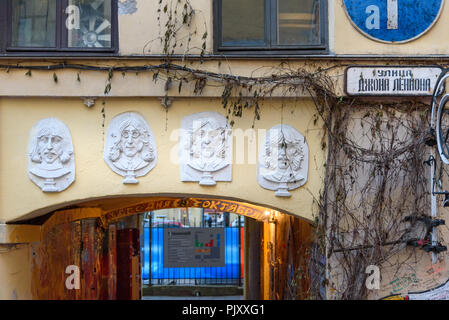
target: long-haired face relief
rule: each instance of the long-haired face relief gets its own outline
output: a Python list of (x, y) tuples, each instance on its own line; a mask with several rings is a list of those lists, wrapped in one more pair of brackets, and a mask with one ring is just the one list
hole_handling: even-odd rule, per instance
[(276, 131), (275, 133), (271, 135), (267, 152), (270, 157), (272, 161), (272, 165), (280, 169), (286, 169), (290, 167), (294, 170), (299, 170), (301, 163), (303, 159), (303, 154), (301, 145), (300, 140), (293, 136), (286, 133), (280, 131)]
[(134, 157), (138, 152), (142, 151), (144, 144), (143, 129), (134, 121), (127, 121), (125, 126), (122, 126), (120, 142), (121, 149), (124, 154), (128, 157)]
[(214, 156), (219, 156), (220, 151), (222, 150), (225, 142), (225, 128), (219, 126), (219, 124), (213, 121), (209, 120), (205, 120), (201, 119), (198, 124), (194, 123), (194, 130), (192, 136), (192, 152), (195, 157), (201, 157), (210, 158)]
[(63, 153), (63, 148), (62, 144), (63, 140), (61, 133), (60, 135), (55, 128), (43, 128), (39, 133), (37, 137), (37, 152), (39, 155), (41, 160), (49, 164), (54, 163), (57, 159), (61, 157)]

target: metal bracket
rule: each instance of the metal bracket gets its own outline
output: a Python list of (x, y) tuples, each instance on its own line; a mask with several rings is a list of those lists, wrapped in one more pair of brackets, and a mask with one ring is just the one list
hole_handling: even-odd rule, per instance
[(446, 251), (447, 251), (447, 247), (442, 245), (439, 243), (436, 245), (426, 245), (421, 248), (426, 252), (431, 252), (440, 253)]
[(432, 147), (438, 144), (437, 143), (437, 142), (435, 134), (435, 130), (432, 128), (431, 127), (429, 131), (424, 138), (424, 142), (427, 146)]
[(415, 247), (419, 247), (426, 252), (431, 252), (438, 253), (442, 252), (447, 251), (447, 247), (442, 245), (439, 243), (435, 245), (432, 244), (431, 235), (433, 228), (437, 227), (441, 225), (445, 225), (445, 220), (441, 219), (434, 219), (429, 216), (408, 216), (403, 220), (410, 222), (418, 221), (424, 223), (426, 227), (426, 233), (423, 239), (411, 239), (407, 241), (407, 245)]

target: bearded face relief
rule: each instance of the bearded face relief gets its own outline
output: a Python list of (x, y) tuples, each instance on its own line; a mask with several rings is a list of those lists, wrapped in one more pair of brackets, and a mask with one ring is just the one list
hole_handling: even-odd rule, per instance
[(261, 186), (267, 189), (276, 191), (275, 195), (281, 197), (291, 197), (290, 191), (304, 185), (307, 179), (308, 167), (308, 147), (304, 137), (295, 129), (288, 125), (277, 125), (269, 130), (266, 135), (260, 150), (262, 151), (259, 156), (258, 173), (258, 181)]
[(182, 125), (180, 149), (181, 169), (181, 180), (186, 182), (191, 181), (199, 182), (200, 185), (209, 186), (216, 185), (216, 181), (232, 181), (232, 137), (231, 130), (224, 116), (215, 112), (202, 112), (183, 118)]
[(75, 168), (72, 139), (68, 128), (59, 120), (55, 118), (47, 118), (39, 121), (32, 129), (30, 135), (30, 140), (28, 148), (28, 172), (29, 178), (45, 192), (59, 192), (64, 190), (73, 183), (75, 176)]
[(108, 130), (104, 154), (104, 158), (109, 167), (116, 173), (124, 177), (123, 184), (136, 184), (139, 182), (136, 177), (144, 176), (156, 165), (157, 159), (157, 152), (153, 134), (149, 126), (143, 117), (139, 114), (135, 112), (127, 112), (118, 115), (111, 120)]

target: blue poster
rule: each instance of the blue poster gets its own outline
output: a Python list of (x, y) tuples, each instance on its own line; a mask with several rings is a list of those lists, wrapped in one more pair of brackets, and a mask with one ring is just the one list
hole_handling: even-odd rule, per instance
[(366, 36), (372, 39), (383, 42), (407, 42), (419, 37), (429, 30), (437, 20), (442, 9), (444, 0), (344, 0), (346, 11), (354, 26)]

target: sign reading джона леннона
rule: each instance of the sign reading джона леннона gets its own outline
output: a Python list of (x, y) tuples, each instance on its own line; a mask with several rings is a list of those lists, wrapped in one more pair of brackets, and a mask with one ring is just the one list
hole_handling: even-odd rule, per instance
[(432, 95), (435, 86), (442, 69), (439, 67), (413, 67), (367, 66), (355, 66), (346, 68), (345, 74), (346, 78), (345, 88), (347, 95), (372, 96), (428, 96)]

